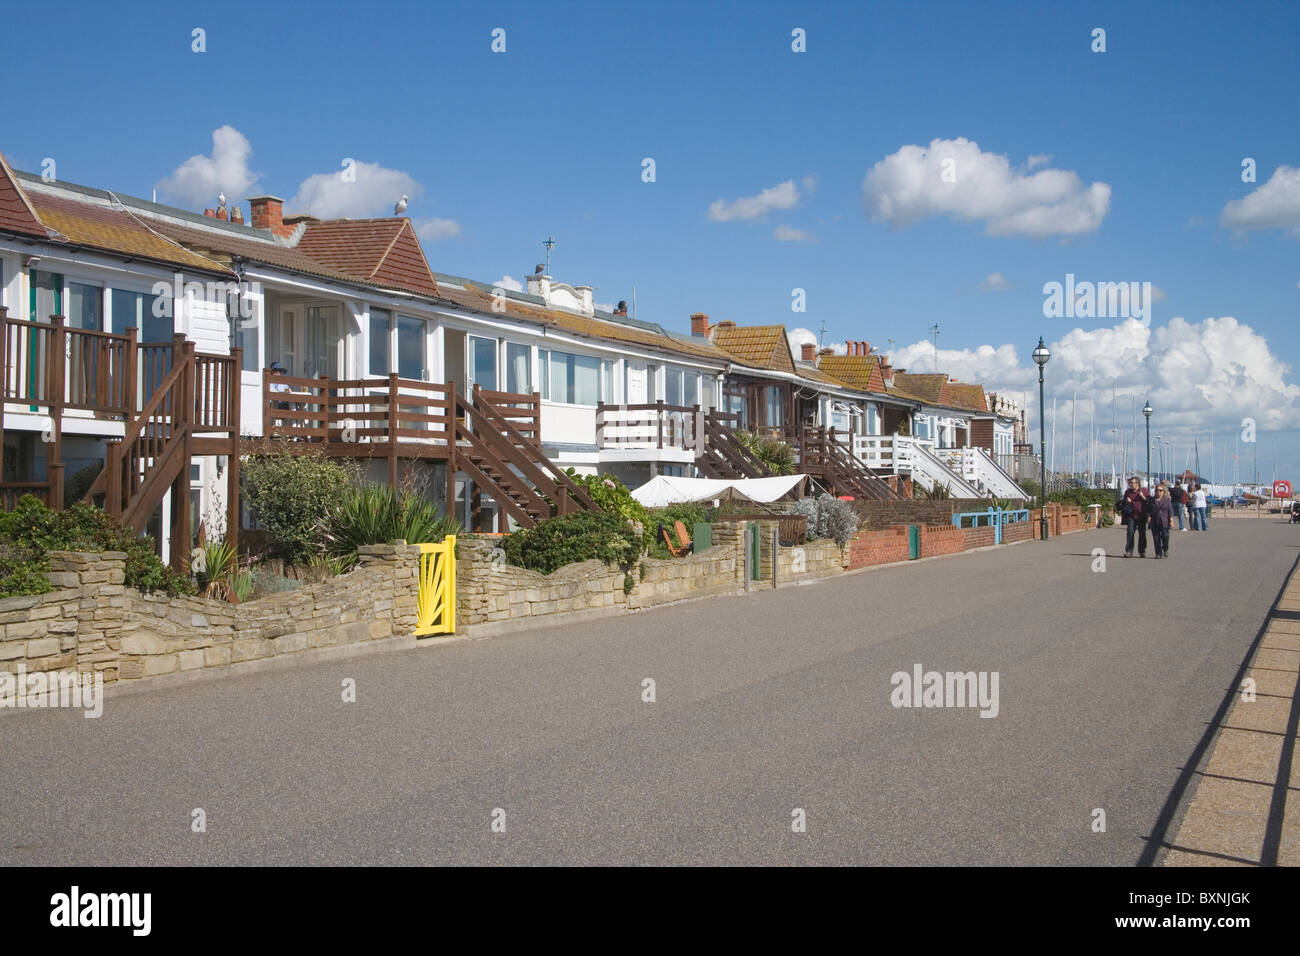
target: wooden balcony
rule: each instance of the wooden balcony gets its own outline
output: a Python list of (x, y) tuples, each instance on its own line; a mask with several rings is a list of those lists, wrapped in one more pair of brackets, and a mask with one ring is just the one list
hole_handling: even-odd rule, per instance
[(598, 403), (596, 417), (596, 444), (598, 449), (628, 451), (643, 449), (693, 451), (698, 448), (703, 437), (703, 415), (700, 405), (689, 406), (673, 405), (660, 401), (654, 403), (636, 404), (620, 404)]

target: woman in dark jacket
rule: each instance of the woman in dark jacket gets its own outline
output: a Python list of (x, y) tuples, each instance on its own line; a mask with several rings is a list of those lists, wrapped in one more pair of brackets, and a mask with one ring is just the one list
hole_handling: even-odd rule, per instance
[(1169, 552), (1169, 542), (1172, 507), (1171, 499), (1165, 487), (1161, 485), (1156, 488), (1156, 494), (1149, 504), (1150, 522), (1156, 558), (1167, 557)]

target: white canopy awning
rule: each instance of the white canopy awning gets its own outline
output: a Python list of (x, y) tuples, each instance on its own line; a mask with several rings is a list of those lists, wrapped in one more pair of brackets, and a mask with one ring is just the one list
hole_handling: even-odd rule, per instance
[(656, 508), (673, 504), (703, 501), (721, 498), (733, 493), (756, 502), (772, 502), (782, 497), (806, 478), (804, 474), (763, 478), (727, 480), (673, 477), (660, 475), (631, 492), (632, 496), (645, 507)]

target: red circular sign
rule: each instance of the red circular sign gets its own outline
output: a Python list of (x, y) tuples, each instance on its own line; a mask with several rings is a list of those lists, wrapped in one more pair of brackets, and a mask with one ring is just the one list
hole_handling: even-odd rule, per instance
[(1276, 480), (1273, 484), (1273, 497), (1278, 498), (1288, 498), (1292, 496), (1292, 490), (1291, 483), (1286, 480)]

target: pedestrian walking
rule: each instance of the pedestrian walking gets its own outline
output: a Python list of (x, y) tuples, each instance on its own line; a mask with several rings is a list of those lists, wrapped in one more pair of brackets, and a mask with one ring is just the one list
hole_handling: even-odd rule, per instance
[(1177, 518), (1178, 522), (1178, 530), (1183, 531), (1187, 530), (1184, 524), (1184, 516), (1186, 508), (1186, 491), (1182, 485), (1181, 481), (1177, 481), (1170, 492), (1170, 498), (1174, 514)]
[(1172, 503), (1167, 488), (1162, 484), (1157, 486), (1155, 496), (1150, 503), (1150, 525), (1156, 559), (1167, 558), (1169, 553), (1169, 542), (1171, 522), (1171, 509)]
[(1192, 498), (1193, 519), (1192, 530), (1208, 531), (1206, 520), (1207, 494), (1199, 483), (1193, 486)]
[(1136, 536), (1139, 557), (1145, 557), (1147, 542), (1148, 505), (1150, 500), (1138, 477), (1134, 476), (1129, 479), (1129, 487), (1116, 505), (1116, 511), (1121, 514), (1126, 530), (1126, 545), (1124, 557), (1128, 558), (1133, 556), (1135, 535)]

